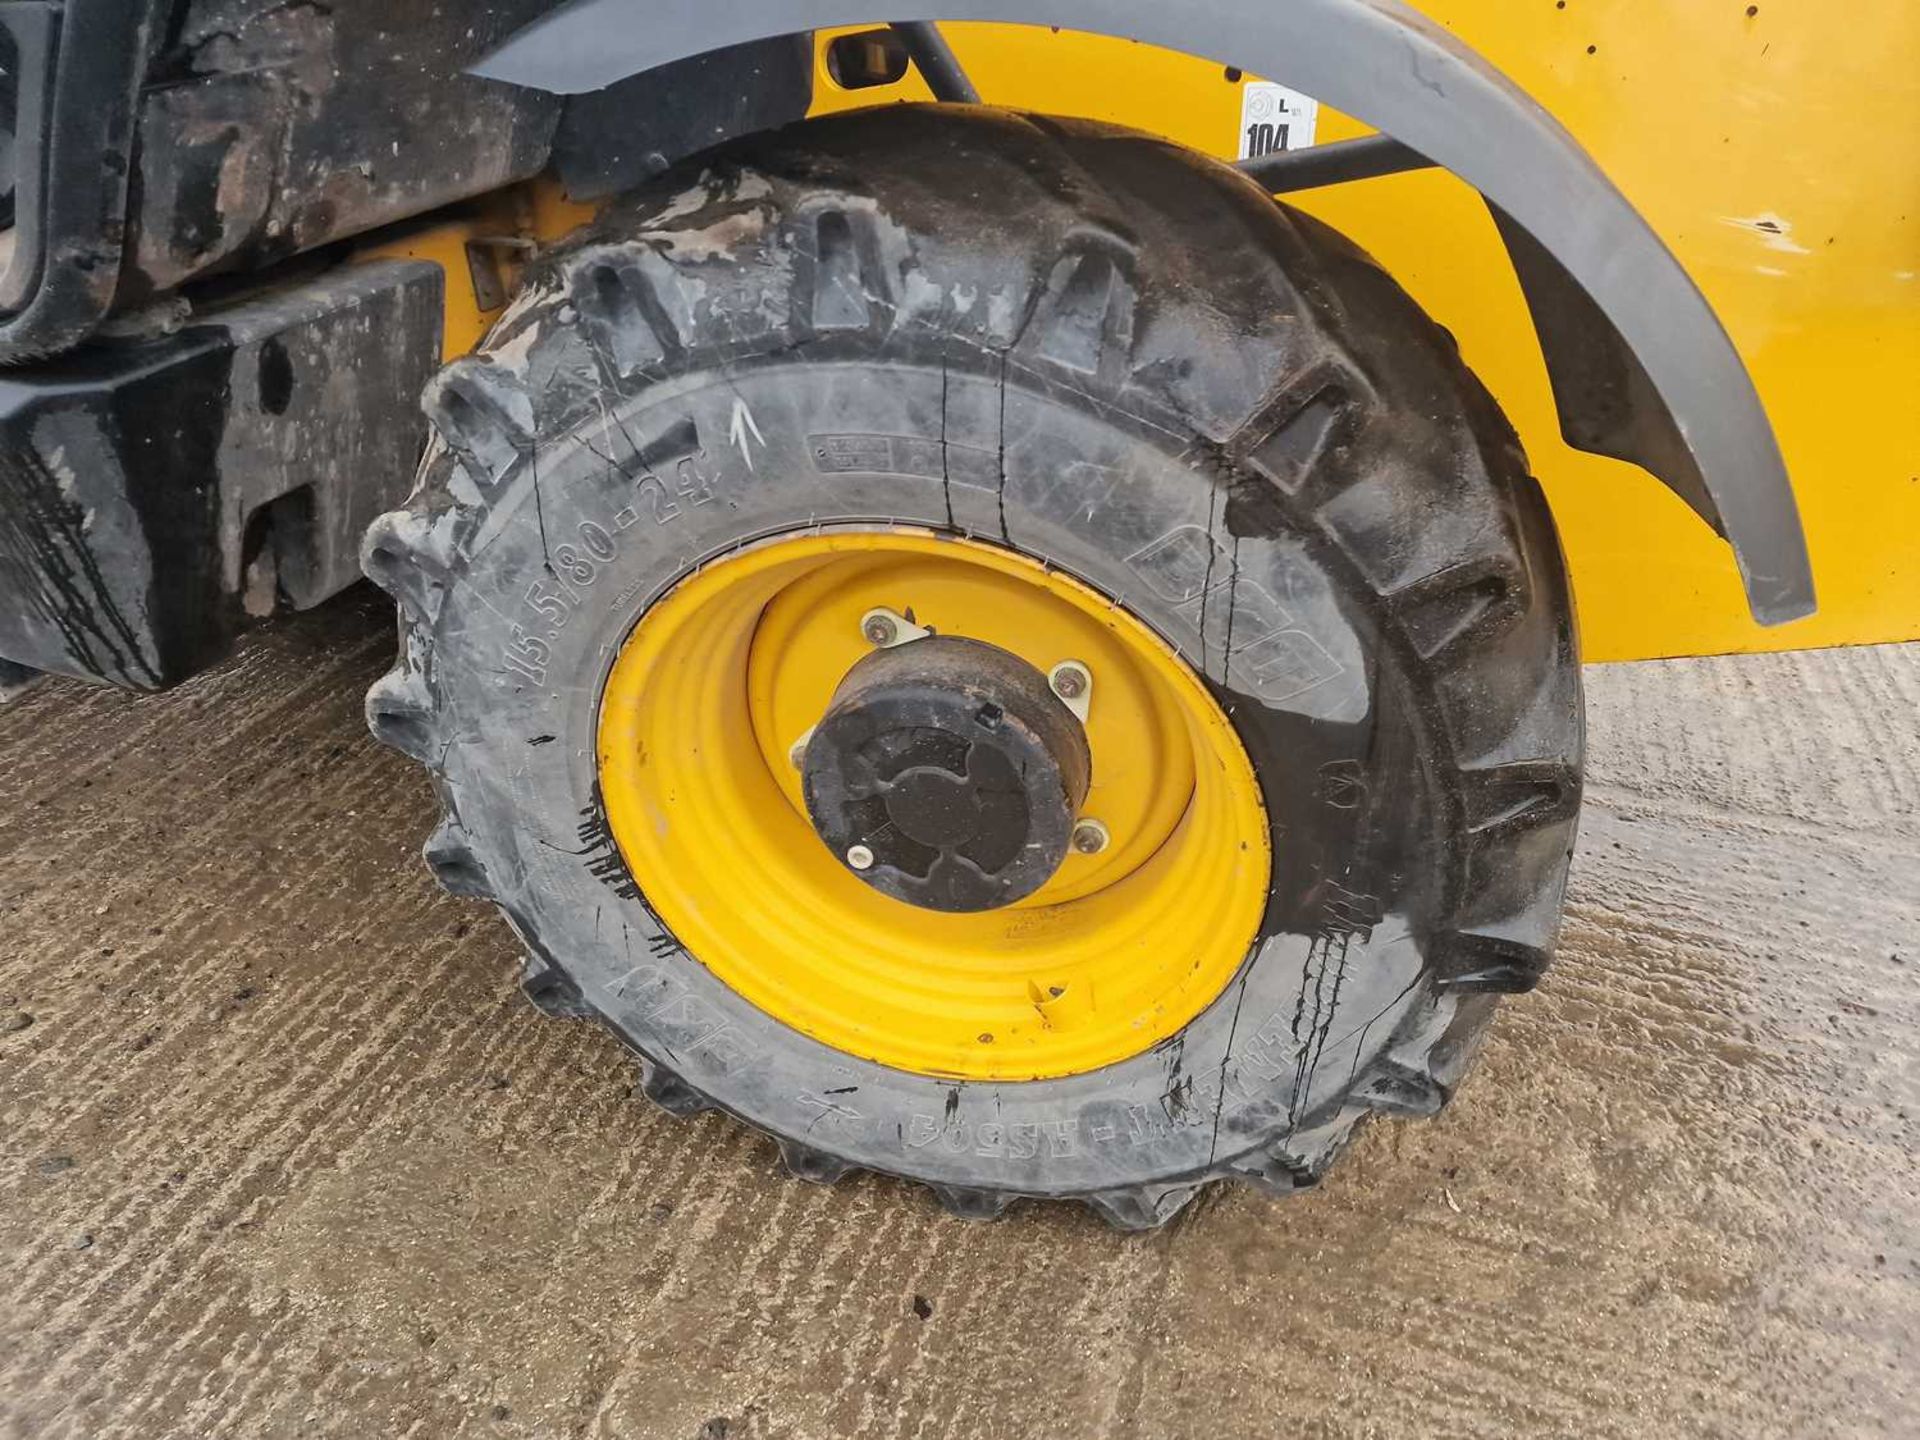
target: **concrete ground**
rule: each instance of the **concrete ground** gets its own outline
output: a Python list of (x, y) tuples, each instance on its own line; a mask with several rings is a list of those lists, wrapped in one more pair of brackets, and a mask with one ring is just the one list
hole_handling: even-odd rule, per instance
[(1437, 1122), (1374, 1125), (1321, 1190), (1283, 1204), (1217, 1190), (1158, 1235), (1125, 1238), (1073, 1208), (1019, 1207), (998, 1226), (949, 1220), (919, 1190), (869, 1176), (826, 1191), (782, 1179), (771, 1144), (716, 1116), (679, 1124), (632, 1098), (632, 1063), (591, 1026), (543, 1020), (516, 996), (514, 942), (489, 909), (441, 896), (416, 857), (434, 811), (424, 777), (366, 736), (359, 699), (393, 645), (379, 602), (359, 593), (257, 638), (227, 670), (155, 700), (52, 683), (0, 713), (0, 1416), (9, 1436), (309, 1435), (742, 1437), (1910, 1436), (1920, 1432), (1920, 646), (1620, 667), (1590, 671), (1591, 784), (1562, 955), (1543, 990), (1510, 1003), (1459, 1101)]

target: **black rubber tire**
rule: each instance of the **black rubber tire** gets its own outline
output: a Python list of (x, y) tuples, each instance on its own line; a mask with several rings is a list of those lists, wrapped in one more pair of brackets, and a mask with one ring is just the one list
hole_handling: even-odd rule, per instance
[[(1124, 1228), (1159, 1225), (1215, 1176), (1282, 1192), (1314, 1183), (1367, 1114), (1433, 1114), (1457, 1085), (1501, 992), (1529, 989), (1549, 963), (1578, 809), (1582, 724), (1571, 602), (1550, 516), (1511, 430), (1440, 331), (1366, 255), (1221, 165), (1151, 138), (1098, 125), (951, 107), (896, 107), (806, 124), (723, 149), (616, 205), (587, 237), (544, 260), (478, 355), (448, 367), (425, 402), (437, 434), (410, 505), (375, 524), (365, 547), (366, 572), (399, 601), (402, 659), (368, 697), (373, 733), (430, 767), (446, 810), (425, 854), (447, 889), (496, 901), (531, 953), (524, 983), (546, 1009), (598, 1017), (641, 1056), (645, 1093), (680, 1114), (717, 1105), (775, 1137), (796, 1176), (827, 1182), (857, 1166), (921, 1180), (954, 1212), (987, 1217), (1018, 1196), (1078, 1197)], [(650, 912), (602, 821), (592, 758), (598, 695), (619, 644), (644, 608), (692, 568), (782, 530), (892, 523), (956, 530), (1040, 556), (1126, 604), (1181, 650), (1222, 700), (1255, 760), (1274, 826), (1275, 868), (1264, 932), (1224, 995), (1170, 1042), (1088, 1075), (998, 1085), (912, 1075), (831, 1050), (755, 1010), (684, 952)], [(585, 598), (553, 626), (529, 607), (528, 587), (559, 567)]]

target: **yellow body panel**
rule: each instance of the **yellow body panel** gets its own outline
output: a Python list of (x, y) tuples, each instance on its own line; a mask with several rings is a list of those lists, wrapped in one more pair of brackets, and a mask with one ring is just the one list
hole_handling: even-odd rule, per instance
[[(599, 207), (570, 201), (556, 179), (546, 176), (500, 190), (466, 204), (393, 229), (354, 250), (356, 261), (391, 259), (423, 260), (439, 265), (446, 276), (441, 341), (442, 360), (446, 362), (475, 350), (505, 308), (505, 301), (519, 288), (521, 269), (535, 242), (555, 241), (592, 220)], [(482, 294), (476, 279), (476, 265), (492, 271), (490, 293)]]
[[(1787, 459), (1812, 551), (1820, 613), (1770, 630), (1749, 619), (1730, 551), (1666, 488), (1634, 467), (1573, 451), (1562, 443), (1538, 346), (1509, 263), (1477, 195), (1444, 173), (1406, 175), (1288, 197), (1362, 243), (1452, 332), (1519, 430), (1561, 527), (1573, 574), (1587, 659), (1603, 660), (1920, 638), (1920, 38), (1920, 7), (1911, 0), (1853, 0), (1843, 8), (1804, 0), (1767, 0), (1755, 7), (1723, 0), (1568, 0), (1562, 9), (1544, 0), (1427, 0), (1419, 6), (1505, 72), (1566, 125), (1675, 251), (1720, 315), (1753, 374)], [(1116, 39), (1024, 26), (954, 25), (944, 28), (986, 102), (1126, 123), (1229, 158), (1237, 153), (1242, 84), (1218, 65)], [(821, 66), (815, 112), (929, 96), (915, 73), (893, 87), (841, 90)], [(1355, 120), (1322, 110), (1319, 141), (1367, 133)]]
[(401, 227), (354, 252), (356, 261), (399, 259), (425, 261), (439, 265), (445, 275), (440, 358), (446, 362), (475, 350), (505, 306), (483, 303), (473, 280), (468, 247), (499, 231), (502, 219), (508, 223), (513, 234), (523, 222), (517, 208), (511, 205), (512, 192), (506, 192), (507, 209), (498, 214), (484, 212), (451, 220), (436, 218), (416, 226)]

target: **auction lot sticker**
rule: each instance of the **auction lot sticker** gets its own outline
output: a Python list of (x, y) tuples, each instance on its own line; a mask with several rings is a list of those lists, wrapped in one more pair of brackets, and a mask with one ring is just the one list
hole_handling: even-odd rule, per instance
[(1313, 146), (1320, 103), (1314, 98), (1280, 84), (1261, 81), (1250, 81), (1243, 84), (1238, 158), (1246, 159)]

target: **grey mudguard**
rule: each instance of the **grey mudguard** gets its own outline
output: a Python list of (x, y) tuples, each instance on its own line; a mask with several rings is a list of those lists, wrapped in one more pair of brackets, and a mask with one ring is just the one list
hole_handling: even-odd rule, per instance
[[(1129, 38), (1235, 65), (1300, 88), (1417, 150), (1479, 190), (1494, 208), (1511, 247), (1515, 229), (1532, 239), (1514, 255), (1540, 332), (1567, 439), (1576, 446), (1643, 464), (1676, 491), (1732, 545), (1755, 620), (1772, 625), (1803, 617), (1815, 608), (1809, 557), (1782, 457), (1752, 381), (1717, 317), (1672, 253), (1567, 131), (1518, 87), (1448, 34), (1395, 0), (1048, 0), (1041, 15), (1028, 0), (895, 0), (885, 18), (1054, 24)], [(693, 54), (796, 30), (864, 23), (873, 10), (853, 0), (715, 4), (710, 0), (576, 0), (517, 34), (474, 69), (481, 76), (558, 93), (584, 93)]]

